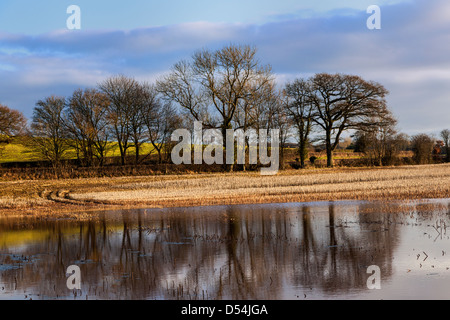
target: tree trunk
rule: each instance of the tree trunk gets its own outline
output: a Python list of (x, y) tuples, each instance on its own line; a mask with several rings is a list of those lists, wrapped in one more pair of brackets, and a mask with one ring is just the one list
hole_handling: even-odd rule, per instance
[(303, 138), (300, 143), (299, 153), (300, 159), (301, 168), (304, 169), (306, 165), (305, 166), (307, 154), (307, 143), (306, 143)]
[(138, 165), (140, 156), (140, 147), (136, 142), (135, 145), (135, 151), (136, 149), (135, 156), (135, 165)]
[(327, 166), (328, 168), (332, 168), (333, 166), (333, 156), (332, 152), (333, 150), (331, 142), (331, 134), (328, 130), (326, 133), (326, 143), (327, 161)]
[(159, 164), (162, 164), (162, 152), (161, 148), (156, 150), (158, 151)]
[(280, 169), (283, 170), (285, 169), (284, 161), (285, 157), (285, 153), (284, 146), (283, 144), (280, 148), (279, 152), (280, 160)]
[(227, 164), (227, 156), (226, 156), (228, 148), (233, 148), (234, 150), (234, 139), (232, 145), (228, 146), (226, 136), (227, 138), (227, 126), (223, 126), (221, 132), (222, 130), (223, 142), (224, 146), (223, 161), (223, 169), (227, 172), (233, 172), (234, 164)]
[(328, 168), (332, 168), (333, 166), (333, 162), (331, 146), (327, 146), (327, 166)]
[(126, 158), (125, 160), (126, 151), (120, 140), (119, 140), (118, 144), (121, 158), (121, 165), (124, 166), (126, 161), (125, 162)]
[(330, 129), (327, 128), (326, 131), (326, 144), (327, 162), (327, 167), (329, 168), (333, 167), (332, 149), (331, 138), (331, 133)]

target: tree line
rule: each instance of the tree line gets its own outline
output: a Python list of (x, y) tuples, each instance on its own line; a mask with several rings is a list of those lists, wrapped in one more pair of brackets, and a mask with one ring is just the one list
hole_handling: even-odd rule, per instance
[[(230, 45), (218, 50), (203, 49), (198, 51), (188, 60), (181, 60), (172, 67), (170, 72), (152, 84), (122, 75), (113, 76), (100, 83), (94, 88), (78, 89), (69, 97), (51, 96), (37, 102), (28, 132), (33, 138), (33, 143), (42, 156), (57, 166), (68, 150), (75, 150), (78, 159), (83, 166), (103, 165), (113, 144), (119, 149), (121, 165), (126, 165), (128, 152), (134, 149), (134, 163), (139, 164), (151, 154), (143, 154), (143, 144), (150, 143), (157, 154), (159, 162), (168, 161), (172, 144), (171, 134), (175, 129), (192, 127), (193, 121), (202, 121), (204, 129), (219, 129), (225, 135), (227, 129), (259, 130), (279, 129), (280, 153), (280, 163), (283, 163), (286, 146), (290, 138), (298, 141), (299, 166), (305, 168), (311, 143), (320, 140), (326, 152), (328, 168), (333, 166), (333, 153), (342, 141), (343, 134), (351, 132), (354, 138), (355, 150), (365, 153), (374, 165), (389, 164), (407, 144), (411, 145), (418, 163), (425, 163), (435, 147), (435, 141), (427, 135), (418, 135), (410, 138), (396, 130), (397, 121), (387, 106), (386, 97), (389, 93), (379, 82), (369, 81), (355, 75), (318, 73), (308, 78), (299, 78), (279, 88), (270, 65), (264, 65), (256, 57), (257, 49), (244, 45)], [(0, 105), (0, 135), (6, 139), (25, 132), (27, 121), (21, 113)], [(443, 130), (441, 146), (449, 161), (449, 130)], [(224, 144), (224, 149), (235, 147)]]

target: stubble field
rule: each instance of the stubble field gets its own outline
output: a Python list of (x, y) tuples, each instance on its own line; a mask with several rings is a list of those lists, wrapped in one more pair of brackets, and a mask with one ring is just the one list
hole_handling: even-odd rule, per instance
[(29, 180), (0, 182), (0, 215), (7, 216), (39, 216), (47, 217), (60, 214), (72, 217), (81, 217), (92, 211), (114, 208), (139, 208), (199, 206), (216, 205), (298, 202), (341, 200), (407, 200), (433, 198), (450, 198), (450, 163), (440, 165), (409, 166), (382, 168), (346, 168), (291, 170), (284, 171), (275, 176), (262, 176), (254, 172), (200, 174), (76, 179), (54, 180)]

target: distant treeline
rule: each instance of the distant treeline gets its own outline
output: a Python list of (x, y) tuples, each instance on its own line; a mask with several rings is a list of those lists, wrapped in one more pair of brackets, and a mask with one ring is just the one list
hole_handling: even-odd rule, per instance
[[(342, 143), (343, 133), (352, 133), (354, 150), (363, 153), (372, 165), (389, 165), (395, 162), (402, 150), (412, 149), (415, 163), (430, 163), (434, 154), (449, 162), (450, 130), (442, 130), (440, 141), (425, 134), (409, 137), (396, 130), (397, 121), (386, 104), (387, 89), (377, 82), (365, 80), (355, 75), (320, 73), (306, 79), (299, 78), (278, 88), (270, 65), (263, 65), (256, 57), (256, 49), (249, 46), (230, 45), (215, 51), (205, 49), (197, 52), (188, 60), (183, 60), (175, 64), (169, 73), (153, 83), (140, 82), (133, 78), (122, 75), (113, 76), (98, 84), (96, 88), (77, 89), (70, 97), (51, 96), (37, 101), (30, 126), (21, 112), (0, 105), (0, 144), (6, 145), (13, 136), (28, 134), (33, 140), (33, 145), (45, 161), (50, 161), (55, 168), (59, 167), (69, 150), (74, 150), (79, 164), (86, 167), (104, 166), (112, 144), (120, 151), (120, 165), (130, 164), (129, 155), (133, 149), (133, 164), (138, 165), (151, 155), (143, 153), (143, 144), (152, 144), (151, 153), (156, 155), (159, 163), (170, 163), (170, 153), (173, 146), (171, 135), (174, 130), (182, 128), (192, 128), (193, 121), (202, 121), (204, 129), (219, 129), (225, 135), (226, 129), (261, 130), (279, 129), (280, 153), (280, 163), (284, 162), (286, 146), (295, 139), (298, 146), (298, 168), (304, 168), (309, 158), (308, 153), (313, 143), (320, 143), (326, 152), (328, 168), (333, 166), (333, 153)], [(224, 148), (235, 147), (224, 144)]]

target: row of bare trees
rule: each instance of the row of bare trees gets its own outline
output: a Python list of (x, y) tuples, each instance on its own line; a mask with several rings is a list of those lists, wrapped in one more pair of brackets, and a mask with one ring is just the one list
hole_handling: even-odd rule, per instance
[(331, 167), (333, 163), (333, 152), (338, 146), (341, 141), (342, 134), (350, 130), (357, 130), (363, 132), (376, 132), (395, 124), (395, 119), (386, 104), (385, 98), (388, 92), (381, 84), (374, 82), (369, 82), (357, 76), (338, 74), (333, 75), (321, 73), (307, 79), (299, 79), (287, 84), (284, 93), (286, 97), (286, 108), (296, 130), (299, 144), (299, 152), (301, 167), (304, 167), (310, 140), (311, 132), (315, 131), (322, 135), (327, 155), (327, 166)]
[(355, 151), (364, 153), (368, 161), (373, 165), (392, 165), (399, 161), (398, 156), (401, 151), (410, 150), (413, 154), (412, 159), (415, 164), (428, 164), (436, 162), (450, 162), (450, 130), (446, 129), (441, 131), (439, 138), (423, 133), (417, 134), (410, 137), (402, 133), (398, 133), (393, 124), (373, 132), (359, 131), (355, 134)]
[(69, 149), (75, 149), (79, 158), (88, 166), (94, 163), (103, 164), (108, 147), (113, 142), (120, 152), (121, 163), (125, 165), (129, 149), (134, 149), (136, 164), (146, 157), (142, 153), (142, 144), (150, 142), (158, 153), (160, 162), (163, 156), (168, 154), (171, 134), (174, 129), (192, 127), (193, 121), (202, 121), (204, 129), (220, 129), (224, 135), (227, 129), (257, 129), (263, 129), (280, 128), (282, 150), (288, 138), (290, 120), (281, 101), (270, 66), (263, 66), (256, 58), (256, 50), (248, 46), (228, 46), (218, 51), (203, 50), (194, 54), (191, 61), (181, 61), (174, 65), (170, 73), (152, 85), (139, 82), (132, 78), (121, 76), (112, 77), (100, 83), (96, 89), (77, 90), (69, 99), (52, 96), (36, 104), (31, 128), (38, 145), (44, 156), (55, 163), (59, 163), (63, 154)]
[(173, 107), (160, 99), (154, 87), (146, 83), (141, 83), (133, 79), (121, 75), (110, 78), (99, 84), (98, 88), (92, 89), (77, 89), (70, 98), (52, 96), (37, 102), (34, 112), (31, 127), (35, 144), (47, 160), (57, 165), (69, 148), (76, 151), (78, 159), (86, 166), (103, 165), (107, 156), (107, 152), (114, 148), (119, 150), (122, 165), (126, 164), (127, 155), (130, 148), (135, 150), (135, 165), (146, 158), (142, 156), (142, 145), (147, 142), (152, 144), (154, 150), (158, 153), (160, 163), (164, 153), (164, 149), (168, 144), (171, 132), (181, 124), (181, 119)]
[(208, 128), (221, 129), (224, 135), (227, 129), (272, 128), (280, 129), (281, 151), (289, 135), (294, 131), (299, 144), (300, 165), (304, 167), (311, 134), (314, 130), (323, 136), (327, 154), (327, 166), (333, 166), (333, 152), (339, 144), (343, 133), (349, 130), (374, 130), (394, 119), (387, 107), (385, 99), (388, 92), (380, 83), (366, 81), (357, 76), (338, 74), (318, 74), (308, 79), (298, 79), (277, 90), (274, 76), (269, 65), (262, 65), (256, 58), (256, 49), (246, 46), (228, 46), (218, 51), (201, 50), (194, 55), (191, 61), (181, 61), (174, 66), (171, 73), (157, 83), (158, 89), (166, 100), (177, 103), (189, 117), (202, 122)]
[[(309, 146), (314, 139), (320, 139), (325, 147), (327, 156), (327, 166), (333, 166), (333, 151), (339, 146), (344, 133), (353, 132), (358, 148), (367, 155), (375, 165), (387, 164), (409, 142), (407, 137), (396, 130), (397, 121), (387, 106), (386, 99), (388, 92), (381, 84), (352, 75), (319, 73), (309, 78), (298, 78), (279, 88), (269, 65), (264, 65), (256, 58), (257, 50), (249, 46), (230, 45), (215, 51), (204, 49), (197, 52), (190, 59), (177, 62), (168, 73), (153, 84), (142, 83), (132, 78), (121, 75), (108, 78), (93, 89), (77, 89), (70, 98), (52, 96), (37, 102), (34, 112), (31, 129), (35, 144), (46, 158), (57, 165), (68, 150), (75, 150), (79, 159), (85, 166), (103, 165), (108, 152), (113, 146), (119, 150), (121, 163), (125, 164), (130, 150), (134, 150), (136, 165), (149, 155), (143, 152), (143, 143), (151, 143), (161, 162), (169, 153), (171, 133), (178, 128), (190, 128), (194, 121), (202, 121), (204, 129), (220, 129), (225, 137), (226, 129), (261, 130), (280, 129), (280, 163), (283, 163), (285, 146), (291, 137), (298, 141), (300, 165), (305, 168)], [(18, 118), (14, 123), (19, 127), (25, 127)], [(225, 144), (225, 148), (235, 147)]]

